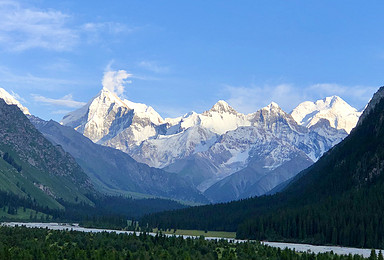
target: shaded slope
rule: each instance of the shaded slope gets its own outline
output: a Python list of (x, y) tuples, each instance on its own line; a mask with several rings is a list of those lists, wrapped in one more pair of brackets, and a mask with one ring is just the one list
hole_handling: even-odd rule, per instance
[(129, 194), (132, 196), (153, 196), (171, 198), (181, 200), (199, 202), (206, 202), (206, 199), (197, 190), (193, 188), (185, 181), (179, 177), (159, 169), (153, 168), (141, 163), (138, 163), (127, 154), (118, 150), (96, 144), (73, 129), (69, 127), (63, 126), (56, 122), (52, 121), (47, 122), (33, 116), (31, 120), (36, 127), (40, 131), (52, 142), (59, 145), (74, 157), (95, 184), (98, 189), (104, 193), (117, 194)]
[(2, 159), (0, 159), (0, 188), (4, 191), (35, 200), (38, 205), (54, 208), (63, 208), (59, 201), (64, 201), (72, 203), (84, 202), (89, 204), (93, 203), (84, 195), (95, 192), (87, 176), (73, 158), (61, 148), (53, 145), (34, 127), (16, 105), (8, 105), (0, 98), (0, 154)]
[[(384, 247), (384, 190), (384, 98), (375, 104), (376, 106), (363, 114), (364, 118), (345, 140), (325, 154), (317, 163), (300, 173), (283, 192), (272, 196), (267, 196), (230, 203), (199, 207), (154, 215), (143, 219), (153, 225), (186, 228), (237, 230), (238, 237), (245, 238), (280, 240), (286, 240), (316, 243), (326, 243), (370, 247)], [(374, 96), (382, 96), (384, 90), (383, 86)]]
[(203, 193), (206, 197), (215, 202), (223, 202), (247, 198), (262, 195), (268, 192), (278, 185), (288, 180), (304, 169), (313, 164), (313, 163), (303, 152), (297, 152), (296, 154), (292, 153), (290, 160), (284, 163), (275, 169), (271, 170), (260, 167), (263, 163), (255, 160), (251, 161), (246, 168), (224, 179), (213, 185)]

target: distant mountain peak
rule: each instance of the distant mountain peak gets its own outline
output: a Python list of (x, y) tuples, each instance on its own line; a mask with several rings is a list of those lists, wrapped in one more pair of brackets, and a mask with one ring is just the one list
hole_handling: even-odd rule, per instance
[(270, 104), (263, 108), (261, 109), (266, 110), (281, 109), (279, 105), (277, 103), (273, 102), (270, 103)]
[(115, 103), (119, 105), (119, 106), (128, 107), (122, 99), (113, 92), (108, 89), (104, 87), (103, 87), (101, 91), (98, 94), (92, 101), (93, 102), (98, 99), (102, 102), (105, 103)]
[(226, 113), (238, 114), (237, 113), (237, 111), (233, 108), (226, 102), (223, 100), (219, 100), (208, 112)]
[(111, 139), (116, 138), (123, 138), (120, 136), (130, 135), (130, 142), (140, 142), (149, 138), (157, 134), (157, 126), (166, 123), (163, 119), (152, 107), (139, 103), (135, 103), (125, 99), (122, 99), (112, 91), (103, 87), (99, 93), (83, 107), (66, 115), (62, 120), (62, 124), (68, 126), (72, 127), (93, 141), (105, 144), (107, 142), (119, 142)]
[(321, 104), (327, 107), (335, 107), (336, 105), (351, 106), (343, 100), (343, 99), (338, 96), (334, 95), (334, 96), (327, 97), (322, 100), (318, 100), (316, 103)]
[(29, 108), (24, 107), (18, 100), (4, 89), (2, 88), (0, 88), (0, 98), (4, 100), (8, 105), (14, 105), (18, 106), (21, 111), (26, 115), (31, 115), (28, 109)]
[(314, 101), (316, 102), (307, 101), (300, 104), (291, 112), (291, 116), (295, 119), (298, 124), (308, 127), (308, 128), (316, 124), (320, 119), (324, 119), (328, 120), (333, 128), (340, 129), (344, 129), (348, 134), (355, 127), (361, 113), (351, 106), (341, 98), (337, 96), (331, 96), (320, 100)]

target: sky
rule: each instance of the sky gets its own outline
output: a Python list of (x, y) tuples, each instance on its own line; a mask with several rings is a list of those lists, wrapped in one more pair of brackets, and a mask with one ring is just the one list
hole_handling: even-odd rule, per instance
[(199, 0), (187, 1), (171, 0), (57, 1), (33, 0), (26, 1), (0, 0), (0, 86), (15, 96), (35, 115), (47, 120), (52, 119), (59, 121), (67, 113), (84, 105), (105, 86), (120, 96), (134, 102), (144, 103), (151, 106), (164, 117), (177, 117), (191, 111), (202, 112), (207, 110), (219, 100), (225, 100), (238, 111), (244, 113), (254, 112), (272, 102), (277, 102), (287, 113), (305, 100), (313, 101), (333, 95), (337, 95), (359, 110), (363, 108), (377, 89), (383, 85), (384, 59), (384, 1), (324, 0), (313, 1), (267, 0), (243, 0), (239, 1), (219, 0)]

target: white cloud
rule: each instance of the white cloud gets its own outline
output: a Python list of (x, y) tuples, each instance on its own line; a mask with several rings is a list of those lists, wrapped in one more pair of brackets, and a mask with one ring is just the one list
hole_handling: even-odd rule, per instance
[(53, 78), (42, 77), (36, 76), (32, 74), (26, 74), (20, 75), (15, 73), (11, 71), (6, 67), (0, 66), (0, 83), (5, 86), (11, 83), (14, 88), (20, 88), (25, 89), (26, 87), (36, 89), (50, 91), (55, 91), (58, 87), (62, 88), (68, 86), (87, 84), (87, 82), (83, 82), (65, 79)]
[(303, 96), (298, 91), (294, 91), (294, 86), (287, 84), (281, 84), (276, 86), (252, 87), (240, 87), (226, 86), (225, 90), (229, 95), (228, 103), (236, 109), (241, 112), (245, 113), (249, 113), (254, 112), (272, 102), (278, 103), (282, 108), (287, 109), (291, 109), (293, 105), (297, 104), (303, 100)]
[(12, 90), (10, 92), (11, 96), (15, 98), (15, 99), (21, 103), (25, 104), (28, 103), (28, 102), (17, 93)]
[(130, 33), (136, 30), (135, 28), (128, 27), (127, 25), (120, 23), (114, 22), (110, 22), (94, 23), (90, 22), (81, 26), (82, 30), (86, 32), (90, 32), (94, 33), (105, 32), (112, 34), (129, 33)]
[(157, 73), (167, 73), (170, 71), (169, 67), (159, 65), (157, 62), (153, 61), (142, 61), (138, 63), (138, 66), (152, 72)]
[(1, 3), (0, 14), (0, 44), (13, 51), (22, 51), (33, 48), (41, 48), (59, 51), (66, 51), (71, 49), (77, 44), (79, 36), (77, 31), (70, 28), (69, 24), (70, 16), (59, 11), (51, 10), (30, 9), (22, 7), (17, 1), (6, 1)]
[(342, 98), (351, 105), (358, 109), (361, 109), (365, 106), (377, 89), (377, 87), (357, 86), (345, 86), (337, 84), (316, 84), (305, 87), (299, 87), (292, 84), (281, 84), (279, 85), (258, 87), (260, 86), (244, 87), (225, 86), (224, 91), (229, 97), (227, 100), (229, 104), (239, 111), (245, 113), (249, 113), (254, 112), (272, 102), (275, 102), (281, 106), (284, 111), (289, 112), (300, 103), (304, 101), (313, 101), (334, 95), (340, 96)]
[(134, 75), (132, 75), (124, 70), (113, 71), (109, 70), (104, 73), (104, 78), (103, 76), (102, 83), (103, 87), (113, 92), (117, 95), (120, 96), (124, 93), (125, 89), (125, 85), (131, 83), (131, 81), (127, 79), (130, 78)]
[(378, 87), (362, 86), (356, 85), (358, 86), (347, 86), (336, 84), (316, 84), (308, 87), (307, 91), (316, 93), (323, 96), (337, 95), (341, 97), (349, 98), (352, 100), (364, 102), (370, 99), (374, 93), (378, 90)]
[(71, 94), (69, 94), (59, 99), (48, 98), (40, 95), (32, 94), (34, 101), (44, 103), (49, 105), (65, 107), (74, 108), (78, 108), (84, 106), (86, 103), (73, 100), (73, 98)]
[(71, 51), (81, 43), (87, 43), (92, 44), (96, 42), (115, 40), (117, 37), (110, 37), (134, 32), (140, 29), (139, 27), (130, 27), (124, 24), (115, 22), (102, 22), (96, 23), (92, 22), (88, 22), (84, 24), (76, 24), (75, 17), (57, 10), (49, 9), (28, 8), (16, 1), (9, 0), (9, 1), (0, 0), (0, 46), (3, 46), (5, 50), (20, 52), (30, 49), (39, 48), (56, 51)]

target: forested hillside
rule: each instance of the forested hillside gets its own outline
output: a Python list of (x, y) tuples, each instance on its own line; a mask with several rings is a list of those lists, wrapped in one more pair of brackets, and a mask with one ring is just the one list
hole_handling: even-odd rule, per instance
[[(344, 260), (350, 259), (359, 260), (364, 258), (358, 255), (340, 256), (329, 253), (323, 253), (315, 255), (314, 253), (297, 253), (293, 250), (285, 249), (283, 250), (262, 245), (256, 242), (244, 243), (233, 243), (223, 240), (206, 240), (203, 238), (189, 238), (185, 239), (181, 237), (166, 237), (162, 235), (150, 236), (146, 234), (133, 235), (110, 233), (87, 233), (72, 231), (59, 231), (44, 229), (30, 229), (23, 227), (9, 228), (11, 227), (0, 227), (0, 259), (199, 259), (247, 259), (292, 260), (310, 259), (329, 260)], [(377, 259), (376, 254), (372, 254), (373, 259)], [(383, 259), (380, 253), (378, 259)]]
[(18, 195), (20, 197), (33, 200), (36, 204), (53, 209), (63, 209), (63, 205), (58, 201), (64, 201), (76, 204), (83, 203), (91, 205), (94, 204), (85, 196), (88, 194), (94, 194), (95, 192), (91, 183), (87, 176), (76, 162), (74, 158), (67, 153), (59, 146), (55, 146), (44, 137), (29, 121), (26, 117), (16, 105), (8, 105), (0, 98), (0, 190)]
[[(271, 196), (267, 196), (230, 203), (187, 209), (148, 216), (143, 219), (144, 223), (149, 222), (152, 226), (199, 229), (237, 231), (238, 238), (301, 241), (315, 243), (324, 243), (366, 247), (377, 247), (384, 248), (384, 222), (383, 218), (384, 206), (384, 101), (382, 98), (370, 112), (364, 114), (364, 119), (351, 133), (345, 140), (325, 154), (318, 162), (303, 172), (281, 193)], [(384, 90), (383, 86), (376, 95), (380, 95)]]
[(146, 213), (183, 208), (186, 207), (174, 201), (159, 199), (148, 199), (134, 200), (129, 198), (106, 196), (95, 190), (89, 178), (73, 157), (59, 145), (54, 145), (43, 136), (31, 123), (16, 105), (8, 105), (0, 98), (0, 220), (20, 219), (24, 220), (41, 221), (62, 220), (104, 222), (116, 222), (122, 221), (125, 228), (127, 218), (136, 219)]

